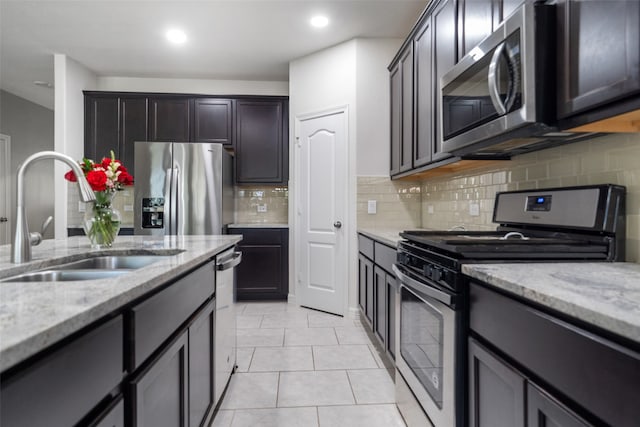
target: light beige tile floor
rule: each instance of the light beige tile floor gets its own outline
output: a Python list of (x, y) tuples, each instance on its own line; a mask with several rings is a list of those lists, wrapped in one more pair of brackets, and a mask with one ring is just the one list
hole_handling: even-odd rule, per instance
[(405, 427), (404, 423), (395, 405), (393, 380), (359, 321), (298, 307), (290, 303), (244, 303), (237, 306), (238, 336), (237, 373), (232, 376), (231, 382), (212, 426), (217, 427), (342, 427)]

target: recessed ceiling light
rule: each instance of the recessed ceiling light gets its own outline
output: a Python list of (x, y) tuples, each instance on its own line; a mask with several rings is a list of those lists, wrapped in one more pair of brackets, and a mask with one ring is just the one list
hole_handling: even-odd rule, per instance
[(53, 86), (50, 82), (38, 80), (34, 81), (33, 84), (37, 86), (49, 88), (53, 88)]
[(313, 27), (320, 28), (326, 27), (327, 26), (329, 22), (328, 18), (324, 16), (319, 15), (311, 18), (310, 23)]
[(179, 29), (171, 29), (166, 32), (166, 37), (171, 43), (176, 44), (182, 44), (186, 42), (187, 38), (185, 32)]

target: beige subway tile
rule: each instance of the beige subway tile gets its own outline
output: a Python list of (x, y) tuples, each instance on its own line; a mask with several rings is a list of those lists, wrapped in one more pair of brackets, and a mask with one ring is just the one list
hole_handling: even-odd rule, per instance
[(546, 163), (542, 163), (544, 164), (540, 164), (532, 165), (527, 167), (527, 180), (531, 181), (539, 179), (544, 179), (548, 177), (548, 168)]

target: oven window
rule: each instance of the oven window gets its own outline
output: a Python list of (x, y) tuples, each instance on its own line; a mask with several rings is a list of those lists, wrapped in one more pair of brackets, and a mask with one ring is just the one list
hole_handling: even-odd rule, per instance
[(403, 286), (401, 290), (400, 348), (401, 356), (429, 394), (436, 405), (442, 409), (443, 383), (443, 325), (444, 321), (442, 314), (429, 304), (426, 303)]
[[(453, 137), (468, 130), (498, 118), (499, 114), (491, 99), (488, 75), (490, 64), (496, 48), (484, 54), (479, 60), (442, 89), (443, 115), (443, 134), (445, 139)], [(522, 106), (522, 92), (520, 62), (520, 33), (518, 29), (506, 39), (504, 49), (497, 64), (496, 77), (496, 86), (500, 101), (511, 111), (518, 109)]]

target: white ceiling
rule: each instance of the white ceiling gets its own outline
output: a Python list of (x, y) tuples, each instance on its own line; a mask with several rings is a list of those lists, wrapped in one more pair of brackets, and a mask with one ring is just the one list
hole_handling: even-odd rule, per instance
[[(81, 0), (69, 1), (47, 0), (0, 0), (0, 88), (45, 106), (53, 108), (53, 90), (33, 85), (34, 80), (53, 82), (53, 53), (66, 54), (101, 76), (288, 81), (288, 63), (292, 60), (357, 37), (406, 37), (428, 0), (342, 0), (324, 1), (302, 0), (277, 1), (265, 0), (202, 0), (198, 1), (158, 0)], [(164, 32), (171, 27), (181, 27), (187, 34), (188, 42), (180, 47), (169, 45), (164, 38)], [(308, 23), (312, 15), (321, 13), (329, 17), (330, 25), (323, 29), (312, 28)]]

